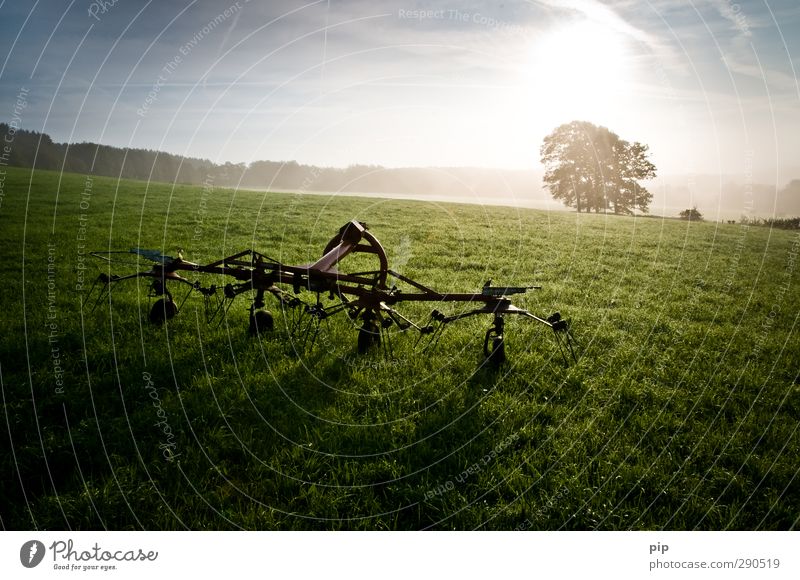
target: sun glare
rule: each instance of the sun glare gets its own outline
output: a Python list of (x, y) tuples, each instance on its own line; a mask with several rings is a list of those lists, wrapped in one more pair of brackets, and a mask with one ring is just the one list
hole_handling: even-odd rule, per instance
[(536, 39), (530, 45), (526, 74), (529, 84), (541, 106), (546, 107), (553, 116), (609, 115), (620, 108), (621, 95), (627, 82), (628, 56), (624, 38), (617, 32), (605, 26), (589, 21), (585, 21), (562, 27)]

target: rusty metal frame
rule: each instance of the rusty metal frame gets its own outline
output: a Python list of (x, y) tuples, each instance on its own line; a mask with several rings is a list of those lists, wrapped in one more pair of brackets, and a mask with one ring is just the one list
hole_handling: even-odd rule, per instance
[[(248, 291), (255, 291), (250, 320), (264, 305), (264, 293), (271, 293), (284, 306), (304, 308), (302, 313), (320, 320), (346, 310), (354, 318), (361, 318), (364, 324), (359, 335), (359, 347), (361, 351), (363, 332), (373, 332), (376, 326), (395, 324), (402, 330), (413, 328), (422, 335), (437, 339), (445, 325), (472, 316), (490, 314), (495, 319), (486, 336), (487, 343), (491, 334), (496, 348), (488, 355), (495, 363), (504, 360), (504, 353), (496, 354), (503, 345), (503, 315), (518, 315), (531, 319), (552, 329), (564, 360), (571, 358), (576, 361), (575, 343), (568, 321), (562, 319), (558, 312), (545, 319), (512, 304), (508, 294), (519, 294), (539, 286), (517, 287), (499, 287), (487, 285), (478, 293), (442, 293), (422, 284), (389, 268), (385, 250), (365, 224), (354, 220), (344, 225), (328, 243), (319, 259), (308, 265), (287, 265), (251, 249), (245, 250), (205, 265), (161, 255), (155, 251), (134, 249), (127, 252), (141, 255), (154, 262), (151, 269), (123, 276), (100, 274), (101, 296), (110, 291), (110, 286), (121, 281), (138, 278), (153, 278), (152, 291), (170, 301), (172, 297), (166, 285), (171, 282), (187, 285), (204, 295), (207, 320), (212, 321), (224, 307), (224, 302)], [(473, 310), (450, 315), (433, 310), (428, 324), (420, 325), (400, 314), (394, 307), (403, 302), (476, 303), (481, 305)], [(200, 282), (187, 279), (188, 274), (214, 274), (233, 278), (237, 283), (226, 284), (222, 290), (223, 296), (214, 313), (209, 315), (209, 299), (221, 289), (216, 286), (203, 287)], [(362, 253), (376, 255), (379, 268), (373, 271), (350, 273), (341, 273), (337, 267), (349, 254)], [(408, 293), (386, 285), (389, 276), (414, 288)], [(331, 299), (339, 297), (340, 303), (333, 307), (323, 307), (318, 295), (328, 293)], [(312, 305), (296, 297), (304, 291), (317, 293), (317, 301)], [(124, 252), (91, 252), (97, 258), (112, 261), (110, 255)]]

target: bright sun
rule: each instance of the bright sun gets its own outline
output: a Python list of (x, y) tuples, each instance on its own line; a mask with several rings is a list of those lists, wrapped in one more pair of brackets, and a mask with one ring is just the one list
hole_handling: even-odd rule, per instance
[(536, 101), (554, 117), (608, 116), (622, 108), (622, 99), (628, 79), (628, 62), (629, 54), (623, 37), (618, 32), (589, 20), (562, 27), (534, 40), (530, 46), (526, 75)]

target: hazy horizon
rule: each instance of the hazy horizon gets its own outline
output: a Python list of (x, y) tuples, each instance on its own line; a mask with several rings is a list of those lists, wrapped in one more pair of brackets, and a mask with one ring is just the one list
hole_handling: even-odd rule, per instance
[[(407, 167), (395, 168), (373, 165), (351, 165), (344, 169), (299, 164), (294, 161), (255, 160), (249, 165), (240, 164), (234, 169), (195, 158), (183, 158), (161, 151), (173, 168), (185, 165), (187, 171), (176, 173), (160, 164), (158, 171), (152, 150), (143, 157), (133, 149), (110, 148), (104, 144), (84, 143), (67, 148), (67, 143), (53, 142), (48, 134), (25, 133), (25, 138), (12, 130), (11, 158), (6, 149), (0, 152), (0, 168), (8, 164), (30, 167), (35, 158), (37, 168), (64, 171), (90, 172), (100, 175), (159, 181), (190, 183), (203, 186), (232, 187), (245, 190), (350, 195), (395, 199), (409, 199), (546, 209), (568, 209), (555, 199), (545, 185), (542, 170), (469, 167)], [(650, 214), (674, 217), (687, 208), (696, 207), (709, 219), (737, 219), (743, 217), (792, 217), (800, 214), (800, 179), (793, 179), (784, 185), (755, 182), (751, 175), (677, 174), (661, 174), (645, 183), (653, 195)], [(73, 153), (83, 151), (84, 161), (67, 161), (67, 150)], [(94, 157), (86, 145), (99, 145)], [(10, 129), (8, 125), (0, 122), (3, 134)], [(110, 161), (109, 155), (116, 155), (118, 165)]]

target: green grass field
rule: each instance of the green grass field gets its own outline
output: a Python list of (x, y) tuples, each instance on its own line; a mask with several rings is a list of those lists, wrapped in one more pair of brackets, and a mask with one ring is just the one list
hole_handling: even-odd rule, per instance
[[(0, 209), (2, 324), (0, 363), (5, 426), (2, 430), (2, 526), (7, 529), (771, 529), (796, 528), (800, 511), (800, 380), (798, 233), (758, 227), (432, 203), (207, 189), (7, 169)], [(542, 284), (543, 289), (514, 301), (544, 316), (558, 310), (570, 318), (583, 350), (579, 364), (564, 366), (549, 330), (528, 320), (509, 319), (506, 332), (509, 363), (495, 372), (482, 366), (481, 345), (491, 317), (466, 319), (449, 327), (436, 347), (420, 353), (411, 333), (393, 337), (393, 358), (377, 352), (358, 357), (353, 323), (343, 317), (323, 326), (315, 347), (302, 349), (284, 329), (282, 313), (275, 307), (277, 330), (256, 340), (247, 336), (248, 299), (239, 299), (220, 326), (204, 323), (202, 297), (190, 297), (178, 317), (162, 328), (148, 324), (147, 281), (121, 283), (95, 311), (80, 305), (94, 278), (108, 267), (84, 256), (89, 250), (156, 248), (203, 264), (250, 247), (290, 264), (314, 261), (339, 227), (351, 219), (363, 220), (386, 247), (393, 268), (442, 291), (477, 291), (489, 277), (498, 285)], [(435, 305), (402, 309), (422, 322)], [(132, 272), (123, 263), (113, 273)]]

